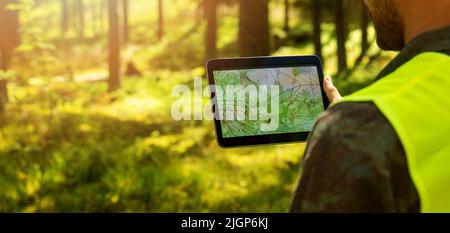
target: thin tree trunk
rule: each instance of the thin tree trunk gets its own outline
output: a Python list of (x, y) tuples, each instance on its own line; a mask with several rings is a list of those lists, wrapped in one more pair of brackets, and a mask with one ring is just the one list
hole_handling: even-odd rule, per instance
[(101, 33), (101, 28), (100, 24), (101, 18), (101, 8), (99, 3), (98, 2), (102, 2), (100, 0), (97, 2), (97, 0), (93, 5), (94, 17), (93, 19), (95, 28), (95, 32), (94, 33), (95, 37), (99, 36)]
[(84, 7), (83, 0), (77, 0), (76, 5), (77, 3), (77, 10), (79, 23), (78, 24), (78, 34), (79, 38), (84, 38), (85, 24), (85, 20)]
[(321, 58), (322, 62), (323, 62), (322, 48), (321, 35), (321, 22), (322, 24), (321, 15), (321, 0), (312, 0), (313, 4), (313, 27), (314, 33), (313, 31), (314, 41), (315, 54)]
[(15, 49), (20, 43), (21, 37), (20, 39), (19, 28), (20, 28), (18, 11), (12, 10), (7, 10), (6, 8), (9, 4), (13, 4), (17, 3), (17, 0), (8, 0), (0, 2), (0, 44), (1, 64), (0, 68), (3, 70), (7, 70), (10, 66), (10, 63)]
[(7, 31), (6, 26), (7, 28), (6, 15), (6, 2), (0, 2), (0, 59), (1, 57), (0, 64), (0, 68), (3, 70), (7, 70), (7, 69), (9, 65), (10, 56), (7, 48), (8, 46), (6, 37)]
[(89, 21), (92, 25), (92, 29), (93, 33), (91, 34), (94, 38), (96, 36), (98, 28), (97, 27), (97, 23), (98, 13), (96, 8), (97, 4), (93, 3), (92, 2), (89, 9), (90, 13), (90, 16)]
[(108, 9), (109, 7), (109, 5), (108, 0), (100, 0), (99, 3), (99, 29), (100, 35), (103, 35), (105, 31), (105, 21), (106, 23), (105, 14), (105, 9)]
[(123, 0), (123, 37), (124, 43), (128, 43), (129, 39), (129, 17), (128, 13), (129, 9), (129, 1), (127, 0)]
[(290, 29), (290, 24), (289, 26), (290, 19), (289, 15), (290, 9), (290, 4), (289, 0), (284, 0), (284, 11), (285, 9), (284, 16), (284, 31), (288, 32)]
[(270, 54), (269, 33), (268, 6), (268, 0), (248, 1), (250, 0), (240, 0), (239, 17), (239, 52), (241, 56), (262, 56)]
[(217, 0), (204, 0), (204, 13), (207, 24), (206, 32), (206, 36), (205, 40), (206, 44), (206, 58), (207, 60), (215, 57), (216, 56), (216, 52), (217, 30)]
[(61, 30), (62, 34), (65, 34), (67, 32), (68, 28), (68, 21), (69, 13), (68, 4), (68, 0), (62, 0), (61, 3), (62, 10), (61, 13)]
[(163, 6), (163, 0), (158, 0), (158, 27), (157, 32), (158, 40), (161, 41), (164, 35), (164, 23)]
[[(13, 4), (17, 3), (17, 0), (8, 0), (0, 2), (0, 46), (1, 64), (0, 68), (5, 71), (9, 69), (11, 60), (13, 56), (15, 48), (20, 44), (20, 37), (19, 30), (20, 26), (19, 17), (18, 11), (13, 10), (9, 10), (6, 8), (9, 4)], [(3, 79), (0, 79), (0, 113), (4, 113), (5, 105), (8, 101), (7, 81)]]
[(6, 103), (8, 103), (8, 98), (7, 81), (5, 80), (1, 80), (0, 78), (0, 113), (2, 113), (4, 112)]
[(334, 5), (334, 10), (336, 29), (337, 48), (338, 58), (338, 71), (341, 72), (347, 70), (347, 59), (345, 43), (346, 43), (346, 25), (344, 16), (343, 1), (344, 0), (335, 0), (333, 1)]
[(366, 7), (364, 3), (361, 3), (361, 29), (362, 33), (361, 42), (361, 56), (364, 56), (366, 53), (369, 46), (368, 45), (368, 32), (367, 30), (369, 22), (369, 18), (368, 13)]
[(108, 82), (109, 86), (109, 91), (114, 91), (120, 87), (120, 67), (119, 34), (119, 30), (118, 13), (117, 11), (118, 7), (117, 0), (108, 0), (108, 6), (109, 28), (109, 78)]

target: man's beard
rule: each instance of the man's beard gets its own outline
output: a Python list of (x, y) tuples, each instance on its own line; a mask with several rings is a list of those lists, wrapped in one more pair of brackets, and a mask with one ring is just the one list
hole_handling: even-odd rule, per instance
[(377, 35), (377, 42), (379, 47), (384, 50), (388, 50), (399, 51), (403, 49), (405, 45), (404, 36), (404, 30), (403, 23), (401, 17), (393, 6), (393, 4), (388, 0), (378, 0), (377, 10), (383, 13), (381, 14), (370, 13), (371, 17), (373, 20), (375, 28)]

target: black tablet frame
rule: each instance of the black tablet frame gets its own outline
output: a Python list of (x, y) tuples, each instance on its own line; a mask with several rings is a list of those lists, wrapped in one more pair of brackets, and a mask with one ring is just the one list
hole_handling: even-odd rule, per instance
[[(320, 58), (315, 55), (306, 55), (304, 56), (287, 56), (253, 57), (231, 58), (212, 59), (208, 61), (206, 65), (207, 75), (210, 87), (211, 101), (213, 101), (213, 106), (217, 107), (217, 100), (214, 98), (215, 94), (215, 83), (213, 75), (213, 71), (228, 70), (251, 69), (266, 68), (294, 67), (311, 66), (316, 66), (318, 72), (324, 108), (327, 109), (329, 105), (329, 102), (323, 88), (323, 77), (322, 64)], [(218, 145), (223, 148), (256, 145), (296, 142), (301, 142), (306, 141), (310, 132), (299, 132), (250, 136), (236, 137), (231, 137), (223, 138), (221, 124), (218, 116), (219, 112), (213, 107), (216, 136)]]

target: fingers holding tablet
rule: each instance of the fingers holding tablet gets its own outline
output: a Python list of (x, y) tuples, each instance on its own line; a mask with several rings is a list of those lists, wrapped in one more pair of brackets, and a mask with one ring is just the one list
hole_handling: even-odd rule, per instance
[(332, 82), (332, 81), (331, 77), (327, 75), (324, 79), (324, 90), (328, 98), (329, 102), (333, 103), (334, 102), (338, 101), (343, 98), (342, 97), (337, 89)]

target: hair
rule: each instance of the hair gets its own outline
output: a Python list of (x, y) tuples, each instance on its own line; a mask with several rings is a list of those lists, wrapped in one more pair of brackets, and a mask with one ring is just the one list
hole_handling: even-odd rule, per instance
[(391, 50), (398, 51), (403, 49), (405, 45), (404, 34), (404, 24), (401, 16), (398, 12), (397, 7), (393, 0), (375, 0), (373, 5), (370, 10), (370, 14), (374, 24), (377, 35), (377, 42), (380, 48), (384, 50)]

